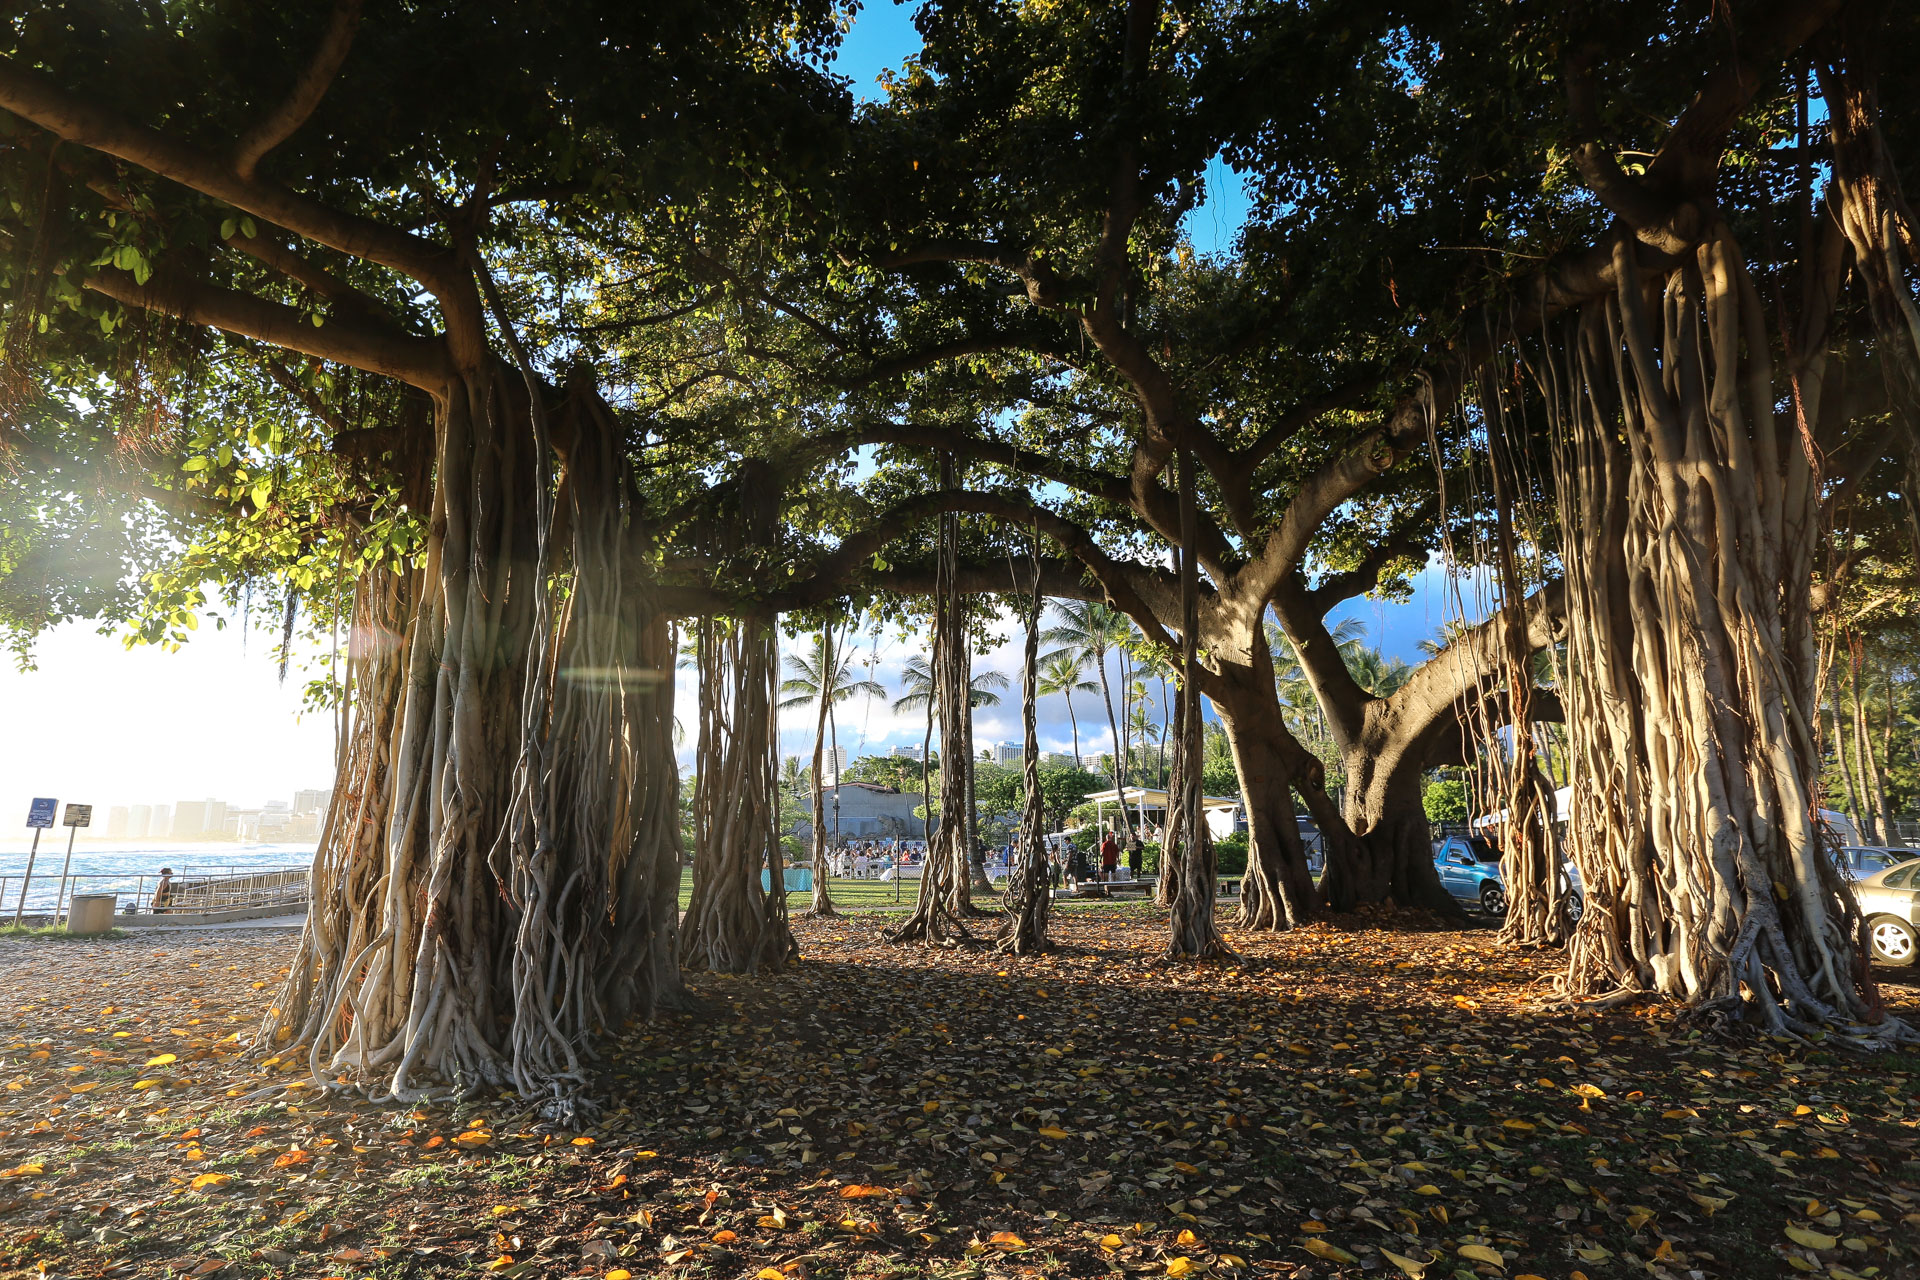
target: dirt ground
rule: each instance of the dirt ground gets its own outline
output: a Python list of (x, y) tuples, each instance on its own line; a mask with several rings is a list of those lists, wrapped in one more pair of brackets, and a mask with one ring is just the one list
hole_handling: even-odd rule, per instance
[[(1242, 961), (1199, 969), (1155, 967), (1164, 924), (1150, 907), (1072, 913), (1055, 921), (1059, 953), (1030, 960), (883, 945), (880, 915), (798, 925), (806, 961), (792, 973), (764, 979), (692, 978), (695, 1004), (607, 1043), (597, 1122), (580, 1133), (547, 1130), (512, 1099), (412, 1110), (375, 1107), (314, 1089), (304, 1063), (248, 1050), (294, 939), (284, 930), (0, 942), (0, 1274), (359, 1277), (408, 1275), (800, 1277), (1215, 1275), (1344, 1276), (1742, 1277), (1802, 1272), (1846, 1278), (1920, 1275), (1920, 1057), (1855, 1058), (1814, 1045), (1703, 1035), (1656, 1005), (1593, 1014), (1554, 1003), (1554, 956), (1501, 951), (1487, 932), (1388, 932), (1354, 921), (1283, 936), (1230, 935)], [(1889, 980), (1888, 1008), (1920, 1022), (1920, 988)]]

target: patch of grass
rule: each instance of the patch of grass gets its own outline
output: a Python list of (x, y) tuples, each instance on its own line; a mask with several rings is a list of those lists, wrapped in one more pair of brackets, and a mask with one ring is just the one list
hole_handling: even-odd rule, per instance
[(123, 930), (113, 928), (97, 933), (85, 934), (71, 933), (63, 926), (37, 926), (8, 924), (0, 926), (0, 938), (29, 938), (41, 940), (64, 940), (92, 942), (107, 939), (122, 939), (128, 936)]

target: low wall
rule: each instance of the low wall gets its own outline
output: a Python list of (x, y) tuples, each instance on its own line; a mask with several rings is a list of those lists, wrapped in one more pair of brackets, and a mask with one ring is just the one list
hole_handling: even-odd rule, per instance
[[(308, 908), (303, 904), (275, 905), (206, 912), (116, 913), (112, 918), (112, 929), (159, 929), (199, 927), (288, 916), (304, 917)], [(56, 923), (52, 915), (29, 913), (22, 917), (21, 923), (29, 927), (43, 928)]]

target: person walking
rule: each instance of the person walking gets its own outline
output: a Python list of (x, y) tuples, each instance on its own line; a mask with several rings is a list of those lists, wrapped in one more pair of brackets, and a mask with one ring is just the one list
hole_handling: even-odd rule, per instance
[(1110, 881), (1118, 864), (1119, 854), (1119, 847), (1113, 833), (1109, 830), (1100, 846), (1100, 873), (1102, 881)]

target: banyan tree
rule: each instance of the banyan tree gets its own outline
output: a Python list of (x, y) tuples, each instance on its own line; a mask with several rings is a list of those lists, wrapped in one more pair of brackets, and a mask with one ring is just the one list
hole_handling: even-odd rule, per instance
[[(1567, 947), (1570, 998), (1663, 995), (1792, 1033), (1826, 1025), (1863, 1044), (1910, 1034), (1880, 1016), (1852, 898), (1821, 845), (1818, 623), (1834, 494), (1876, 485), (1913, 504), (1920, 358), (1914, 221), (1899, 175), (1913, 138), (1915, 19), (1879, 2), (1362, 11), (1345, 4), (922, 6), (918, 69), (860, 106), (820, 63), (835, 15), (813, 4), (170, 7), (113, 1), (27, 9), (0, 37), (0, 434), (12, 520), (0, 620), (27, 630), (64, 615), (132, 618), (150, 639), (182, 635), (214, 586), (342, 632), (340, 781), (315, 862), (315, 911), (267, 1030), (323, 1083), (405, 1100), (430, 1089), (511, 1086), (567, 1114), (583, 1095), (599, 1035), (682, 999), (682, 966), (748, 974), (794, 963), (779, 823), (778, 629), (892, 599), (931, 616), (931, 703), (942, 708), (940, 830), (902, 939), (969, 942), (971, 632), (1004, 600), (1024, 610), (1027, 809), (1007, 949), (1046, 944), (1032, 702), (1036, 618), (1045, 598), (1103, 602), (1179, 663), (1168, 884), (1172, 958), (1223, 955), (1200, 792), (1202, 718), (1224, 727), (1251, 839), (1239, 927), (1277, 930), (1371, 903), (1453, 911), (1434, 871), (1419, 787), (1432, 768), (1503, 750), (1517, 941)], [(1368, 690), (1346, 665), (1331, 624), (1358, 599), (1411, 592), (1429, 567), (1482, 578), (1496, 588), (1396, 690)], [(134, 568), (58, 592), (29, 571), (99, 522), (83, 486), (166, 515), (150, 536), (129, 520), (95, 549)], [(1273, 617), (1310, 685), (1338, 759), (1319, 759), (1286, 726), (1267, 631)], [(1531, 726), (1558, 716), (1570, 747), (1571, 820), (1556, 831)], [(1237, 234), (1201, 244), (1202, 204), (1225, 166), (1242, 174), (1251, 209)], [(1555, 877), (1563, 848), (1582, 873), (1587, 914), (1569, 930)], [(1326, 874), (1310, 875), (1298, 819), (1326, 837)], [(678, 636), (692, 638), (691, 698), (674, 699)]]

